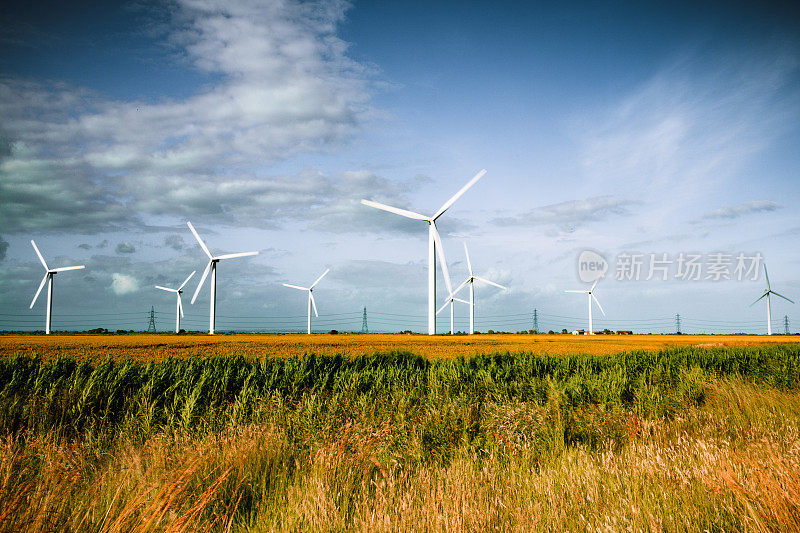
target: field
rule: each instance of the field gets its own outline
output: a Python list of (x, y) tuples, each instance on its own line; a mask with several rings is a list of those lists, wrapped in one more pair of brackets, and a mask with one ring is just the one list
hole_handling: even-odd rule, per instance
[(539, 354), (585, 353), (599, 355), (639, 349), (656, 350), (673, 347), (751, 346), (773, 343), (800, 342), (800, 336), (706, 335), (600, 335), (590, 336), (556, 335), (484, 335), (462, 336), (392, 335), (306, 335), (298, 334), (276, 335), (164, 335), (142, 334), (120, 335), (6, 335), (0, 335), (0, 357), (16, 354), (38, 354), (44, 358), (67, 357), (79, 359), (133, 359), (141, 361), (159, 360), (168, 357), (218, 356), (234, 354), (250, 357), (278, 356), (283, 357), (301, 356), (309, 353), (352, 356), (396, 350), (402, 350), (430, 358), (450, 358), (508, 351), (515, 352), (523, 351)]
[(51, 336), (0, 336), (0, 531), (516, 531), (520, 530), (691, 531), (800, 531), (800, 345), (794, 337), (652, 336), (617, 337), (527, 336), (428, 337), (418, 336)]

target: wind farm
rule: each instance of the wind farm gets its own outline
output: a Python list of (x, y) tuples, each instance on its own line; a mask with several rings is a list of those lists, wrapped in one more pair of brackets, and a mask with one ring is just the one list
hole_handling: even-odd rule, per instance
[(69, 1), (3, 4), (0, 93), (0, 532), (369, 532), (800, 531), (800, 209), (800, 35), (798, 2), (459, 2), (308, 0), (229, 0), (79, 3)]

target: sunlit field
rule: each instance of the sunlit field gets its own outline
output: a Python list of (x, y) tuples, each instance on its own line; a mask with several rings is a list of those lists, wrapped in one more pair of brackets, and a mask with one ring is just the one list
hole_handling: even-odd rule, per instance
[(697, 347), (750, 346), (780, 343), (800, 343), (800, 336), (706, 335), (597, 335), (593, 336), (561, 335), (508, 335), (440, 336), (387, 334), (355, 335), (341, 334), (337, 335), (271, 334), (252, 335), (244, 334), (210, 336), (201, 334), (181, 335), (168, 334), (90, 335), (55, 334), (50, 336), (0, 334), (0, 355), (7, 357), (16, 354), (39, 355), (46, 358), (59, 357), (70, 357), (78, 359), (133, 359), (141, 361), (159, 360), (168, 357), (185, 357), (231, 355), (242, 355), (248, 357), (288, 357), (304, 355), (308, 353), (351, 356), (401, 350), (431, 358), (449, 358), (499, 352), (530, 352), (536, 354), (562, 354), (566, 353), (609, 354), (632, 350), (657, 350), (670, 347)]
[(488, 531), (547, 530), (787, 531), (800, 529), (800, 344), (792, 337), (692, 336), (572, 337), (567, 335), (444, 337), (390, 335), (50, 336), (0, 336), (0, 531)]

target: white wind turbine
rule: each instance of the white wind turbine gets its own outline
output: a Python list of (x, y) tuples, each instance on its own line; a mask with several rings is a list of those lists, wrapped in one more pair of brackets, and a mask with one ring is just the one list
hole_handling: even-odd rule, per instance
[(46, 334), (50, 334), (51, 330), (52, 301), (53, 291), (53, 278), (56, 273), (71, 270), (84, 269), (85, 265), (64, 267), (52, 269), (49, 268), (34, 241), (30, 241), (40, 261), (45, 268), (46, 272), (35, 295), (32, 300), (29, 308), (32, 309), (45, 284), (48, 284), (45, 331)]
[(156, 284), (155, 288), (165, 291), (172, 292), (176, 293), (177, 298), (176, 311), (176, 320), (175, 333), (180, 333), (180, 320), (184, 315), (182, 307), (181, 296), (183, 288), (194, 275), (197, 271), (193, 271), (179, 287), (178, 289), (173, 289), (157, 285)]
[(472, 186), (486, 174), (485, 168), (477, 174), (453, 196), (432, 216), (427, 216), (407, 210), (397, 208), (376, 202), (362, 199), (361, 203), (368, 206), (387, 211), (409, 218), (427, 222), (429, 226), (428, 249), (428, 335), (436, 335), (436, 317), (437, 313), (436, 304), (436, 255), (438, 250), (439, 257), (448, 290), (452, 295), (449, 275), (440, 236), (435, 223), (438, 218), (459, 198)]
[(327, 269), (310, 287), (305, 287), (284, 283), (283, 285), (290, 288), (307, 291), (308, 293), (308, 304), (307, 327), (307, 333), (311, 335), (311, 317), (312, 305), (313, 307), (314, 315), (318, 317), (318, 313), (313, 294), (313, 289), (323, 278), (329, 271), (331, 269)]
[(601, 305), (597, 299), (594, 295), (594, 290), (599, 280), (599, 279), (593, 283), (592, 287), (588, 290), (565, 290), (565, 292), (574, 293), (584, 293), (588, 295), (588, 310), (589, 328), (586, 334), (593, 335), (592, 310), (592, 299), (596, 303), (598, 307), (605, 317), (605, 313)]
[(445, 304), (437, 311), (437, 315), (441, 313), (449, 304), (450, 308), (450, 334), (453, 335), (454, 333), (454, 302), (457, 301), (469, 305), (470, 302), (456, 297), (452, 292), (448, 298)]
[(470, 297), (468, 303), (470, 307), (470, 319), (469, 334), (474, 334), (475, 314), (474, 281), (477, 280), (492, 285), (504, 290), (508, 290), (506, 287), (484, 278), (474, 275), (472, 268), (467, 246), (466, 242), (463, 242), (464, 246), (469, 274), (468, 278), (457, 287), (453, 294), (458, 293), (461, 289), (467, 285), (469, 285)]
[(190, 221), (186, 223), (203, 250), (209, 258), (209, 262), (206, 267), (191, 301), (193, 305), (207, 276), (211, 270), (210, 295), (210, 311), (209, 334), (213, 335), (215, 328), (216, 283), (216, 269), (217, 263), (221, 260), (247, 256), (253, 256), (259, 253), (258, 251), (227, 254), (213, 257), (209, 250), (196, 231)]
[(794, 304), (794, 302), (788, 298), (772, 290), (771, 289), (768, 275), (765, 263), (764, 268), (767, 285), (767, 287), (762, 295), (755, 301), (751, 305), (753, 305), (765, 297), (766, 297), (767, 319), (767, 327), (768, 335), (772, 335), (771, 322), (771, 308), (770, 295), (773, 294), (790, 302)]

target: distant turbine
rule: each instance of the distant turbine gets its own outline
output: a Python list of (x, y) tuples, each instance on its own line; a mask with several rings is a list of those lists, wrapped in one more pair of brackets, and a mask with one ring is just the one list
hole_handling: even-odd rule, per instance
[(454, 294), (450, 294), (445, 304), (437, 311), (437, 315), (441, 313), (449, 304), (450, 308), (450, 334), (453, 335), (454, 333), (454, 302), (457, 301), (468, 305), (471, 303), (467, 301), (456, 297), (455, 298)]
[(210, 311), (209, 334), (213, 335), (215, 331), (215, 316), (216, 294), (216, 266), (219, 261), (232, 258), (257, 255), (259, 252), (255, 251), (221, 255), (222, 256), (212, 256), (208, 248), (202, 240), (193, 226), (190, 221), (186, 223), (203, 250), (209, 258), (209, 262), (206, 267), (190, 303), (194, 303), (207, 276), (211, 270), (210, 295)]
[(197, 271), (193, 271), (179, 287), (178, 289), (173, 289), (160, 286), (156, 285), (155, 288), (166, 291), (176, 293), (177, 299), (176, 316), (176, 320), (175, 333), (180, 333), (180, 320), (184, 315), (181, 299), (182, 289), (194, 275)]
[(48, 283), (47, 301), (46, 316), (45, 333), (50, 335), (51, 329), (52, 301), (53, 291), (53, 285), (54, 275), (59, 272), (67, 271), (71, 270), (84, 269), (85, 265), (64, 267), (53, 269), (49, 268), (34, 241), (30, 240), (31, 243), (40, 261), (45, 268), (46, 272), (35, 295), (32, 300), (29, 308), (32, 309), (45, 284)]
[(308, 293), (308, 305), (307, 328), (307, 333), (311, 335), (311, 317), (312, 305), (313, 307), (314, 315), (318, 317), (318, 313), (313, 294), (313, 289), (323, 278), (329, 271), (331, 269), (327, 269), (310, 287), (304, 287), (283, 283), (284, 286), (295, 289), (307, 291)]
[(475, 276), (473, 272), (466, 242), (463, 242), (464, 246), (469, 274), (468, 278), (451, 293), (455, 294), (468, 284), (470, 293), (470, 299), (468, 303), (470, 308), (470, 319), (469, 334), (474, 334), (475, 328), (475, 309), (474, 286), (474, 281), (477, 280), (497, 287), (504, 290), (508, 290), (506, 287), (482, 277)]
[(440, 236), (435, 223), (438, 218), (459, 198), (472, 186), (485, 175), (486, 170), (482, 170), (453, 196), (432, 216), (427, 216), (410, 211), (367, 200), (361, 200), (361, 204), (387, 211), (409, 218), (423, 221), (429, 223), (428, 254), (428, 335), (436, 335), (436, 317), (437, 313), (436, 304), (436, 257), (437, 251), (449, 293), (452, 293), (449, 274), (445, 260)]
[(770, 295), (773, 294), (790, 302), (794, 304), (794, 302), (788, 298), (776, 292), (771, 290), (769, 279), (766, 267), (764, 263), (764, 268), (767, 285), (767, 287), (762, 295), (755, 301), (750, 305), (752, 306), (760, 300), (766, 297), (767, 311), (767, 327), (768, 335), (772, 335), (771, 324), (771, 308)]
[(565, 290), (565, 292), (572, 293), (584, 293), (588, 295), (588, 312), (589, 328), (587, 334), (592, 335), (594, 334), (593, 330), (592, 315), (592, 300), (594, 300), (600, 310), (605, 317), (605, 313), (601, 305), (597, 299), (594, 295), (594, 290), (599, 280), (599, 279), (593, 283), (592, 287), (588, 290)]

